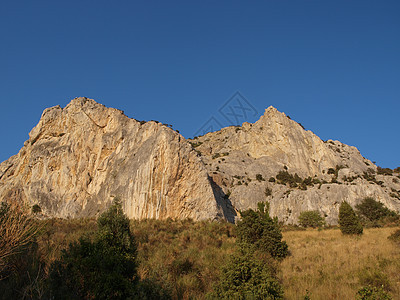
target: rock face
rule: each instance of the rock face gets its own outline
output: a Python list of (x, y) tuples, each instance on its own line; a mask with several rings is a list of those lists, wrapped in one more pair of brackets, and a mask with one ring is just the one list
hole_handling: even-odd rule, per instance
[(370, 161), (362, 157), (356, 148), (331, 140), (324, 142), (310, 131), (306, 131), (302, 126), (274, 108), (270, 106), (255, 124), (245, 123), (240, 127), (228, 127), (216, 132), (209, 133), (204, 136), (191, 140), (193, 147), (197, 150), (208, 170), (210, 176), (221, 189), (221, 194), (228, 197), (236, 211), (249, 208), (256, 208), (256, 204), (261, 201), (269, 201), (271, 205), (271, 213), (286, 223), (297, 223), (300, 212), (310, 210), (319, 210), (329, 224), (337, 224), (339, 204), (346, 199), (353, 207), (366, 197), (373, 197), (392, 210), (400, 211), (400, 179), (396, 176), (378, 175), (378, 168)]
[(191, 146), (181, 135), (166, 126), (156, 122), (139, 122), (124, 115), (122, 111), (104, 106), (86, 98), (75, 98), (63, 109), (59, 106), (49, 108), (44, 111), (38, 124), (29, 134), (29, 139), (19, 153), (0, 165), (0, 199), (23, 200), (31, 205), (38, 204), (46, 216), (67, 217), (93, 216), (104, 210), (112, 201), (117, 196), (122, 200), (125, 212), (131, 218), (193, 218), (194, 220), (223, 218), (223, 210), (217, 202), (204, 165)]
[(23, 201), (30, 205), (39, 204), (45, 216), (68, 217), (95, 216), (102, 211), (117, 197), (121, 199), (126, 214), (131, 218), (158, 218), (226, 219), (233, 222), (239, 211), (248, 208), (255, 208), (258, 202), (268, 200), (271, 205), (271, 213), (286, 223), (297, 223), (300, 212), (308, 210), (317, 210), (326, 216), (326, 221), (331, 224), (337, 223), (339, 205), (344, 199), (354, 207), (365, 197), (370, 196), (381, 202), (390, 209), (400, 212), (400, 174), (386, 175), (370, 161), (362, 157), (357, 149), (332, 140), (324, 141), (273, 107), (266, 109), (265, 114), (255, 124), (245, 123), (240, 127), (229, 127), (189, 141), (170, 128), (157, 122), (139, 122), (124, 115), (122, 111), (104, 106), (86, 98), (75, 98), (64, 108), (57, 106), (45, 110), (37, 126), (30, 132), (28, 140), (18, 154), (0, 164), (0, 200)]

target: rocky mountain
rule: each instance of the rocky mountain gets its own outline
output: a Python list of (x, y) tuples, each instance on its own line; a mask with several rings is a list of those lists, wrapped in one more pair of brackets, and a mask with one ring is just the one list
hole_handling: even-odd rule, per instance
[(0, 165), (0, 199), (21, 200), (31, 205), (38, 204), (45, 216), (68, 217), (93, 216), (104, 210), (115, 197), (119, 197), (128, 216), (132, 218), (192, 218), (196, 220), (205, 219), (223, 218), (223, 210), (216, 200), (204, 165), (196, 153), (181, 135), (166, 126), (156, 122), (139, 122), (124, 115), (122, 111), (104, 106), (86, 98), (75, 98), (64, 108), (57, 106), (45, 110), (37, 126), (29, 133), (29, 137), (20, 152)]
[(366, 197), (373, 197), (392, 210), (400, 211), (400, 175), (391, 170), (381, 169), (362, 156), (356, 148), (331, 140), (323, 141), (310, 131), (306, 131), (302, 125), (292, 120), (283, 113), (278, 112), (275, 108), (269, 107), (261, 118), (253, 124), (245, 123), (239, 127), (232, 126), (191, 140), (192, 145), (198, 152), (215, 184), (221, 188), (221, 194), (228, 198), (236, 211), (249, 208), (255, 208), (258, 202), (268, 200), (271, 205), (271, 213), (286, 223), (296, 223), (300, 212), (310, 210), (317, 210), (326, 217), (326, 221), (331, 224), (337, 224), (339, 204), (346, 199), (353, 207)]
[(326, 216), (328, 223), (336, 224), (339, 204), (345, 199), (353, 206), (369, 195), (393, 210), (400, 211), (400, 180), (398, 172), (379, 168), (370, 161), (362, 157), (357, 149), (332, 140), (323, 141), (284, 114), (271, 107), (266, 110), (264, 115), (254, 124), (246, 123), (239, 127), (228, 127), (189, 141), (167, 126), (154, 121), (146, 122), (128, 118), (122, 111), (104, 106), (86, 98), (75, 98), (64, 108), (57, 106), (45, 110), (37, 126), (30, 131), (29, 138), (18, 154), (0, 164), (0, 200), (22, 201), (31, 206), (40, 205), (44, 216), (69, 217), (94, 216), (101, 212), (117, 197), (121, 199), (125, 211), (130, 218), (159, 218), (226, 219), (233, 222), (241, 209), (254, 208), (258, 202), (268, 200), (271, 204), (271, 213), (286, 223), (296, 223), (301, 210), (317, 210)]

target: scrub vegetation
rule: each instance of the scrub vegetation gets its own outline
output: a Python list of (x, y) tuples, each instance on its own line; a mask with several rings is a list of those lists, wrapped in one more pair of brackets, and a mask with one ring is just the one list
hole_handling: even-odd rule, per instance
[[(258, 210), (243, 211), (241, 221), (236, 225), (224, 222), (209, 221), (195, 222), (191, 220), (127, 220), (117, 203), (97, 220), (89, 219), (62, 220), (54, 219), (43, 221), (29, 219), (29, 238), (4, 260), (3, 276), (0, 281), (0, 299), (48, 299), (55, 296), (60, 299), (77, 296), (82, 299), (217, 299), (375, 299), (400, 299), (400, 270), (399, 225), (393, 221), (392, 214), (385, 211), (383, 218), (390, 214), (391, 224), (378, 223), (380, 227), (364, 227), (363, 234), (342, 234), (339, 227), (310, 228), (282, 227), (277, 219), (269, 216), (268, 203), (259, 204)], [(382, 209), (368, 199), (369, 207)], [(119, 271), (113, 273), (115, 264)], [(2, 219), (8, 210), (3, 210)]]

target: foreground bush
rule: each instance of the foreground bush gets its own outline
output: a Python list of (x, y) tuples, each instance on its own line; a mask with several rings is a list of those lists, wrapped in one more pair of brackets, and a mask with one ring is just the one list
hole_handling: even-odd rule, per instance
[(275, 264), (270, 257), (257, 256), (257, 252), (248, 251), (242, 248), (232, 255), (227, 265), (223, 267), (220, 282), (215, 286), (214, 291), (209, 296), (214, 299), (283, 299), (283, 290), (276, 276), (276, 269)]
[(285, 241), (282, 241), (282, 235), (277, 218), (271, 218), (269, 214), (269, 202), (264, 203), (259, 203), (257, 212), (251, 209), (241, 212), (241, 219), (237, 224), (237, 235), (239, 243), (244, 243), (245, 247), (252, 248), (263, 251), (270, 254), (274, 258), (284, 258), (289, 254), (288, 247)]
[(277, 270), (277, 263), (274, 259), (282, 259), (288, 255), (288, 247), (286, 242), (282, 241), (282, 236), (277, 218), (272, 219), (269, 215), (269, 203), (258, 203), (258, 210), (254, 211), (251, 209), (241, 212), (241, 219), (237, 225), (237, 230), (236, 251), (231, 257), (228, 263), (222, 269), (222, 274), (219, 281), (214, 287), (214, 291), (209, 295), (213, 298), (224, 299), (283, 299), (283, 290), (276, 276)]
[(116, 202), (109, 210), (102, 214), (98, 221), (98, 230), (93, 242), (89, 238), (81, 237), (78, 242), (71, 243), (67, 250), (63, 251), (61, 259), (57, 261), (52, 265), (49, 278), (50, 293), (52, 298), (61, 299), (126, 299), (134, 294), (137, 283), (137, 253), (134, 238), (130, 231), (129, 220), (123, 213), (120, 201)]
[(315, 211), (307, 211), (301, 212), (299, 218), (299, 225), (306, 228), (309, 227), (315, 228), (324, 226), (325, 222), (324, 216), (323, 218), (318, 211), (314, 210)]
[(356, 215), (352, 207), (345, 201), (340, 205), (339, 212), (339, 218), (338, 222), (340, 227), (341, 232), (344, 234), (353, 235), (351, 234), (361, 235), (363, 232), (363, 228), (359, 219)]

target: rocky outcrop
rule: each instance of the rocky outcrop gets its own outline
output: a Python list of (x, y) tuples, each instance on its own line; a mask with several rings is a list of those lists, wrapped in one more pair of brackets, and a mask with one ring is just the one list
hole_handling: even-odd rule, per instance
[(272, 214), (286, 223), (296, 223), (301, 212), (308, 210), (318, 210), (325, 216), (328, 223), (336, 225), (339, 205), (344, 199), (354, 206), (366, 197), (373, 197), (392, 210), (400, 211), (400, 175), (396, 173), (384, 175), (372, 162), (362, 156), (356, 148), (332, 140), (324, 141), (273, 107), (269, 107), (256, 123), (229, 127), (189, 141), (167, 126), (154, 121), (144, 122), (128, 118), (122, 111), (104, 106), (86, 98), (75, 98), (64, 108), (57, 106), (45, 110), (37, 126), (30, 132), (28, 140), (18, 154), (0, 164), (0, 200), (22, 201), (31, 206), (38, 203), (45, 216), (68, 217), (95, 216), (102, 211), (117, 197), (121, 199), (126, 214), (131, 218), (159, 218), (226, 219), (233, 222), (241, 209), (256, 208), (257, 202), (269, 200)]
[(125, 211), (130, 218), (191, 218), (195, 220), (224, 218), (223, 209), (217, 202), (204, 165), (191, 146), (181, 135), (166, 126), (156, 122), (139, 122), (124, 115), (122, 111), (104, 106), (86, 98), (75, 98), (64, 108), (56, 106), (44, 111), (38, 124), (29, 134), (29, 138), (19, 153), (0, 165), (0, 199), (21, 200), (31, 205), (38, 204), (46, 216), (67, 217), (93, 216), (102, 211), (117, 197), (121, 199)]
[(255, 124), (246, 123), (238, 127), (233, 126), (190, 140), (193, 146), (201, 156), (210, 176), (236, 210), (255, 208), (258, 202), (268, 200), (271, 205), (271, 213), (286, 223), (296, 223), (300, 212), (308, 210), (318, 210), (325, 216), (328, 223), (337, 224), (338, 209), (341, 202), (347, 200), (353, 207), (366, 197), (373, 197), (394, 211), (400, 211), (400, 180), (397, 176), (378, 175), (376, 166), (370, 161), (362, 156), (356, 148), (331, 140), (323, 141), (310, 131), (306, 131), (302, 126), (274, 108), (270, 106)]

